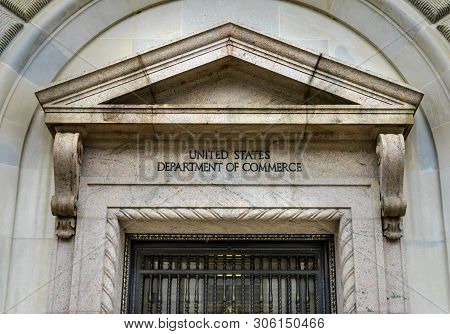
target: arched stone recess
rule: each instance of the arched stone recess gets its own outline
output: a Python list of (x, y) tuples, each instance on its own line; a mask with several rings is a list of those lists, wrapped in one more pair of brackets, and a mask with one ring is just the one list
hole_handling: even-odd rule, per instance
[[(359, 300), (358, 312), (405, 312), (407, 296), (402, 279), (404, 275), (401, 251), (402, 219), (407, 205), (403, 199), (404, 141), (412, 126), (414, 113), (423, 95), (409, 86), (380, 77), (311, 51), (230, 22), (196, 33), (75, 78), (53, 84), (35, 93), (45, 112), (45, 124), (56, 137), (54, 149), (56, 200), (52, 202), (57, 221), (58, 246), (66, 245), (76, 235), (72, 254), (58, 251), (58, 266), (74, 263), (71, 279), (57, 280), (52, 305), (53, 312), (99, 312), (92, 294), (104, 290), (113, 301), (112, 289), (101, 287), (98, 261), (86, 261), (83, 254), (99, 251), (97, 244), (103, 234), (104, 207), (116, 201), (122, 208), (149, 204), (159, 199), (154, 194), (166, 192), (164, 201), (181, 202), (189, 208), (193, 200), (207, 208), (217, 204), (250, 202), (256, 208), (266, 205), (272, 209), (251, 210), (251, 214), (216, 210), (162, 209), (156, 213), (143, 211), (134, 216), (152, 216), (152, 222), (164, 222), (167, 233), (189, 228), (194, 220), (211, 220), (201, 230), (218, 228), (215, 221), (242, 221), (241, 230), (260, 231), (261, 224), (269, 221), (268, 227), (283, 235), (291, 232), (290, 220), (324, 220), (338, 216), (338, 212), (303, 209), (290, 212), (291, 201), (311, 207), (348, 207), (357, 214), (358, 246), (352, 250), (361, 270), (355, 271), (355, 288), (345, 286), (345, 295), (360, 285), (360, 294), (370, 296)], [(248, 174), (244, 167), (234, 174), (227, 170), (214, 170), (214, 180), (205, 181), (203, 172), (189, 180), (178, 173), (192, 170), (175, 170), (146, 176), (146, 168), (151, 174), (169, 159), (185, 159), (186, 149), (172, 144), (182, 142), (193, 148), (205, 145), (203, 135), (212, 131), (221, 138), (214, 148), (222, 152), (231, 152), (251, 138), (257, 138), (257, 144), (268, 151), (268, 160), (298, 159), (301, 149), (291, 145), (301, 143), (302, 130), (308, 134), (307, 157), (311, 171), (308, 175), (288, 173), (287, 179), (271, 178), (270, 174)], [(107, 273), (101, 278), (110, 287), (115, 275), (111, 271), (117, 264), (115, 247), (106, 252)], [(85, 167), (78, 168), (81, 152), (74, 144), (83, 135)], [(151, 158), (147, 156), (142, 134), (150, 135)], [(167, 135), (194, 135), (184, 140), (166, 140), (162, 136)], [(264, 136), (280, 134), (284, 135), (275, 142)], [(141, 226), (136, 233), (145, 233), (153, 224)], [(111, 240), (115, 232), (108, 227), (107, 241)], [(215, 196), (200, 196), (206, 187), (211, 187), (208, 193)], [(174, 226), (180, 217), (185, 217), (180, 226)], [(65, 174), (75, 176), (69, 179), (58, 176)], [(377, 158), (374, 143), (378, 137)], [(340, 152), (340, 158), (328, 158)], [(286, 148), (279, 147), (277, 143), (286, 143)], [(128, 148), (115, 150), (115, 145)], [(107, 304), (101, 309), (112, 310)], [(157, 143), (169, 143), (166, 148)], [(76, 172), (65, 172), (68, 167)], [(356, 309), (348, 305), (347, 311)], [(92, 293), (85, 293), (88, 286)]]
[[(0, 100), (4, 101), (0, 113), (0, 142), (7, 153), (2, 153), (1, 168), (1, 183), (7, 185), (10, 196), (3, 204), (0, 223), (3, 233), (8, 239), (2, 246), (2, 253), (11, 255), (13, 238), (30, 234), (20, 227), (26, 225), (27, 219), (20, 213), (26, 201), (42, 193), (42, 187), (23, 195), (29, 184), (29, 178), (46, 176), (45, 187), (50, 191), (51, 177), (50, 154), (51, 140), (43, 127), (43, 116), (33, 95), (37, 88), (52, 81), (66, 64), (93, 38), (116, 23), (146, 8), (158, 5), (159, 1), (136, 1), (113, 6), (109, 1), (98, 1), (94, 3), (76, 1), (52, 2), (33, 21), (33, 25), (27, 25), (3, 54), (0, 65), (2, 87), (8, 87), (0, 92)], [(422, 107), (432, 131), (441, 170), (441, 180), (438, 173), (432, 176), (434, 182), (443, 189), (449, 188), (449, 162), (446, 144), (449, 132), (448, 99), (445, 89), (448, 85), (448, 72), (446, 56), (448, 46), (442, 36), (438, 35), (408, 3), (401, 1), (383, 1), (371, 0), (367, 2), (353, 1), (305, 1), (297, 2), (336, 18), (358, 31), (379, 49), (409, 83), (424, 90), (425, 96)], [(17, 288), (10, 287), (10, 297), (5, 296), (8, 272), (10, 271), (9, 256), (4, 256), (8, 261), (1, 264), (4, 286), (0, 288), (0, 310), (11, 309), (22, 296)], [(434, 219), (448, 237), (449, 206), (442, 207), (442, 203), (449, 203), (449, 193), (443, 193), (444, 198), (434, 197), (433, 204), (438, 216)], [(42, 212), (40, 221), (41, 226), (49, 225), (49, 205), (45, 202), (36, 205), (36, 211)], [(36, 142), (35, 138), (39, 138), (38, 145), (48, 155), (40, 157), (42, 165), (37, 168), (32, 156)], [(53, 232), (32, 234), (33, 238), (48, 238)], [(411, 151), (411, 156), (415, 157), (417, 150), (425, 150), (418, 142)], [(429, 196), (415, 198), (417, 205), (423, 205)], [(374, 28), (380, 26), (389, 29), (389, 39), (385, 33)], [(417, 75), (417, 68), (429, 69), (425, 75)], [(415, 159), (421, 168), (427, 158)], [(24, 310), (42, 309), (38, 306), (29, 305)], [(96, 26), (82, 25), (87, 21), (96, 22)], [(18, 273), (14, 268), (14, 274), (9, 274), (11, 282)], [(413, 194), (418, 192), (412, 184), (409, 190)], [(438, 167), (426, 165), (427, 172)], [(30, 166), (21, 165), (25, 161), (33, 161)], [(366, 24), (367, 18), (373, 19), (373, 24)], [(448, 307), (450, 297), (446, 296), (447, 304), (441, 306)], [(38, 71), (43, 68), (48, 70), (43, 74)], [(85, 29), (80, 33), (80, 25)], [(414, 66), (405, 60), (410, 59)], [(412, 173), (411, 178), (418, 177)], [(414, 137), (414, 129), (410, 138)]]
[[(344, 209), (308, 208), (309, 209), (295, 208), (179, 208), (108, 208), (108, 217), (104, 230), (103, 276), (101, 286), (101, 291), (93, 291), (94, 296), (100, 294), (99, 298), (93, 298), (100, 300), (98, 312), (107, 314), (123, 312), (123, 306), (126, 296), (122, 296), (123, 290), (123, 284), (127, 284), (128, 278), (123, 276), (124, 251), (123, 253), (125, 232), (136, 229), (136, 225), (148, 225), (167, 222), (179, 224), (190, 224), (190, 227), (197, 226), (207, 232), (212, 229), (207, 224), (214, 226), (228, 225), (227, 234), (239, 233), (241, 226), (247, 223), (256, 221), (260, 228), (258, 233), (263, 234), (267, 224), (284, 221), (293, 226), (301, 229), (304, 224), (317, 225), (318, 231), (325, 233), (330, 233), (325, 224), (333, 224), (337, 225), (335, 236), (336, 248), (336, 259), (332, 259), (331, 265), (337, 276), (336, 285), (331, 287), (337, 295), (339, 313), (357, 313), (357, 298), (364, 298), (363, 294), (358, 296), (355, 278), (355, 267), (352, 220), (350, 210)], [(169, 226), (165, 232), (161, 229), (160, 238), (164, 241), (164, 236), (173, 232)]]

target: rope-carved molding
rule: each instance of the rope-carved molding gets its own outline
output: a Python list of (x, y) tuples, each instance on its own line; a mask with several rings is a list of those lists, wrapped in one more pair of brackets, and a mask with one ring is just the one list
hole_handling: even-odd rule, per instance
[(66, 239), (72, 237), (75, 233), (77, 208), (78, 192), (81, 162), (83, 149), (81, 137), (80, 133), (57, 133), (55, 136), (53, 154), (54, 164), (55, 194), (51, 200), (51, 205), (52, 213), (56, 218), (56, 234), (59, 238)]
[(101, 303), (101, 313), (110, 314), (114, 312), (114, 303), (115, 299), (114, 295), (116, 291), (116, 276), (119, 263), (118, 264), (119, 241), (120, 227), (115, 213), (110, 213), (107, 220), (105, 235), (105, 249), (104, 256), (103, 277)]
[(343, 302), (343, 312), (347, 314), (350, 313), (356, 313), (356, 284), (354, 260), (353, 230), (351, 217), (344, 215), (340, 221), (339, 227), (338, 244), (337, 242), (340, 262)]
[(343, 213), (337, 209), (293, 209), (271, 208), (256, 208), (234, 209), (206, 208), (160, 208), (156, 209), (119, 209), (116, 214), (120, 221), (178, 221), (182, 220), (199, 221), (267, 221), (273, 220), (294, 221), (338, 221)]
[(405, 147), (403, 135), (387, 134), (380, 134), (378, 138), (376, 150), (378, 158), (379, 168), (380, 195), (381, 203), (383, 226), (383, 233), (385, 237), (392, 240), (396, 240), (402, 237), (402, 218), (405, 214), (407, 205), (403, 195), (404, 162), (405, 152)]
[(228, 222), (233, 221), (270, 221), (281, 220), (293, 222), (307, 221), (312, 222), (340, 222), (338, 241), (338, 247), (341, 266), (342, 288), (344, 295), (343, 312), (353, 314), (356, 310), (355, 277), (353, 250), (353, 241), (352, 222), (349, 216), (345, 215), (343, 210), (337, 209), (263, 208), (245, 208), (233, 209), (211, 208), (148, 208), (136, 209), (119, 209), (109, 212), (106, 226), (105, 237), (104, 265), (101, 304), (101, 313), (113, 313), (115, 309), (116, 293), (116, 286), (119, 263), (118, 262), (120, 229), (119, 222), (124, 223), (135, 221), (145, 221), (149, 222), (162, 221), (195, 221), (199, 222), (218, 221)]

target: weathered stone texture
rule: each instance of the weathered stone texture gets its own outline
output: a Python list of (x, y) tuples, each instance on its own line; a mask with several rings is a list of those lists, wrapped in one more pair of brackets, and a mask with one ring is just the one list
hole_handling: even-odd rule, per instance
[(70, 238), (75, 233), (78, 193), (78, 186), (83, 147), (80, 134), (64, 133), (57, 133), (55, 137), (54, 146), (54, 157), (55, 195), (52, 199), (51, 204), (52, 213), (56, 216), (56, 233), (59, 238)]

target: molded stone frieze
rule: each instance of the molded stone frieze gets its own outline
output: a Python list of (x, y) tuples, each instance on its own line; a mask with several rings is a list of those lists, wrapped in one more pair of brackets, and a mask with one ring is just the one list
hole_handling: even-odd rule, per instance
[(404, 162), (405, 152), (404, 135), (390, 134), (380, 134), (378, 137), (376, 151), (378, 156), (381, 203), (383, 226), (383, 233), (386, 238), (393, 240), (397, 240), (403, 236), (402, 225), (402, 218), (405, 214), (407, 205), (403, 195)]
[(81, 135), (78, 133), (57, 133), (55, 136), (53, 153), (54, 161), (55, 194), (52, 198), (51, 203), (52, 214), (56, 217), (56, 235), (60, 238), (65, 239), (69, 238), (75, 234), (77, 207), (79, 180), (83, 149)]

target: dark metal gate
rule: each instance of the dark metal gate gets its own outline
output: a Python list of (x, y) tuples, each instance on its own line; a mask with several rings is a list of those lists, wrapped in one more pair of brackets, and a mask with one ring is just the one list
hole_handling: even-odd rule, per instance
[(128, 237), (126, 271), (125, 288), (128, 301), (124, 306), (129, 313), (329, 313), (335, 311), (334, 290), (334, 263), (331, 237), (321, 235), (271, 236), (216, 236), (150, 236), (135, 235)]

